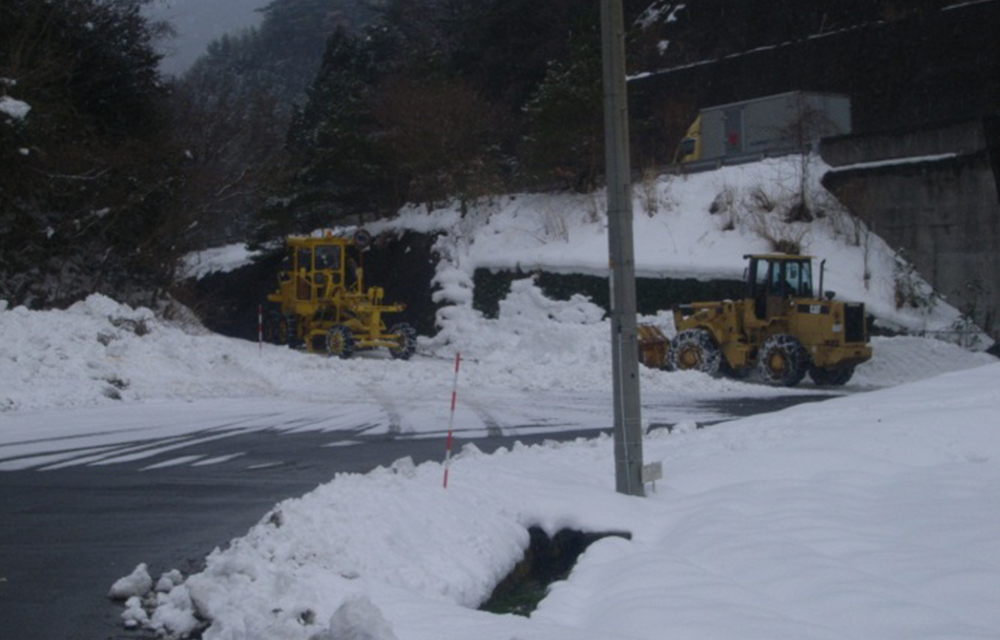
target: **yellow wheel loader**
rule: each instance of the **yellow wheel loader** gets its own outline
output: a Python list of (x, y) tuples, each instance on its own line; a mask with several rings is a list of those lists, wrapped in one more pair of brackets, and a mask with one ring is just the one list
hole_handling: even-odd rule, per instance
[(401, 322), (387, 328), (382, 315), (405, 311), (405, 304), (384, 304), (384, 290), (380, 287), (365, 287), (362, 257), (370, 239), (366, 232), (360, 231), (350, 238), (331, 235), (316, 237), (288, 237), (287, 242), (287, 267), (278, 274), (278, 290), (268, 295), (269, 308), (264, 331), (269, 341), (296, 348), (304, 345), (307, 350), (347, 359), (360, 349), (387, 348), (394, 359), (406, 360), (414, 353), (416, 345), (415, 331), (408, 324)]
[[(849, 381), (857, 365), (870, 359), (873, 353), (868, 341), (864, 304), (834, 301), (832, 291), (820, 296), (813, 288), (813, 259), (808, 256), (784, 254), (744, 255), (748, 263), (746, 274), (747, 293), (745, 299), (685, 304), (672, 309), (677, 333), (669, 343), (658, 327), (642, 325), (639, 332), (640, 361), (650, 367), (677, 370), (697, 370), (713, 375), (721, 373), (742, 379), (756, 369), (763, 381), (771, 385), (795, 386), (808, 374), (817, 385), (843, 385)], [(823, 285), (823, 261), (820, 265), (819, 292)]]

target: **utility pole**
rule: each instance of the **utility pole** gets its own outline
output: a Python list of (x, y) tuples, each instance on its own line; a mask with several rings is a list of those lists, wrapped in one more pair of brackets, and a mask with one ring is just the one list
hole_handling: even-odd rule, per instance
[(637, 496), (644, 496), (641, 420), (638, 372), (638, 359), (631, 186), (628, 137), (628, 114), (625, 77), (624, 24), (621, 0), (601, 0), (606, 172), (609, 240), (612, 360), (614, 400), (614, 446), (617, 492)]

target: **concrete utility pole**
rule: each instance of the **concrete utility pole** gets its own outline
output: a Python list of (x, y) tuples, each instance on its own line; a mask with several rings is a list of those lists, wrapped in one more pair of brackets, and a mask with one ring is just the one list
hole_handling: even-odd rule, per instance
[(622, 494), (644, 496), (641, 420), (638, 372), (638, 342), (637, 338), (631, 184), (628, 137), (628, 114), (625, 75), (624, 24), (621, 0), (601, 0), (606, 169), (606, 182), (608, 205), (612, 355), (614, 400), (616, 490)]

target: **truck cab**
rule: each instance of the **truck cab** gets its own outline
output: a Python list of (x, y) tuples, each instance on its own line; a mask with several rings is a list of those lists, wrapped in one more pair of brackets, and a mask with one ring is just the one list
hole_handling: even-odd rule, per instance
[(684, 137), (678, 145), (675, 151), (674, 160), (674, 164), (693, 162), (701, 159), (702, 154), (701, 133), (702, 118), (700, 114), (689, 127)]

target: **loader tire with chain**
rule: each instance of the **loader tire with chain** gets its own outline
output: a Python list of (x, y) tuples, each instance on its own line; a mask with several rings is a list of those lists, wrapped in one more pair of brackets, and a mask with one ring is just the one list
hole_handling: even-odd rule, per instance
[(809, 355), (798, 339), (793, 336), (785, 334), (776, 334), (766, 339), (758, 354), (758, 372), (765, 383), (776, 386), (794, 387), (802, 380), (806, 373), (809, 363)]
[(703, 329), (689, 329), (680, 332), (671, 341), (669, 354), (667, 359), (670, 370), (695, 370), (714, 376), (719, 373), (721, 361), (721, 352), (715, 344), (709, 332)]

